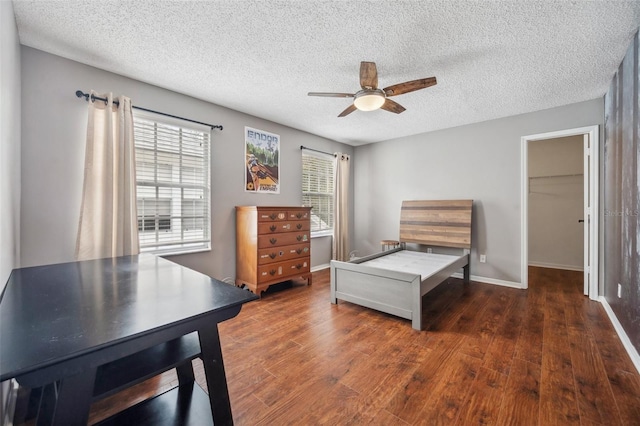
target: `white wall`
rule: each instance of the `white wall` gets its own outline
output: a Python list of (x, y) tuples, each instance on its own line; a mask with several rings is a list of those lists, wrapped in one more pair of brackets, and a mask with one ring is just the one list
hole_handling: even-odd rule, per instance
[(577, 220), (584, 218), (583, 195), (583, 150), (583, 137), (579, 135), (569, 137), (528, 142), (528, 154), (529, 186), (528, 202), (529, 238), (528, 256), (530, 265), (575, 270), (583, 270), (583, 255), (584, 225)]
[[(471, 275), (515, 285), (521, 284), (521, 165), (520, 140), (522, 136), (604, 123), (602, 98), (566, 106), (433, 132), (357, 147), (354, 156), (357, 160), (354, 177), (354, 248), (360, 256), (380, 250), (379, 240), (398, 237), (400, 208), (402, 200), (419, 199), (474, 199), (471, 264)], [(479, 254), (487, 254), (487, 263), (479, 264)]]
[[(215, 105), (203, 101), (23, 46), (22, 53), (23, 106), (22, 149), (22, 266), (73, 261), (82, 185), (87, 103), (74, 96), (75, 90), (107, 92), (128, 95), (136, 105), (204, 122), (224, 125), (224, 131), (212, 131), (212, 251), (171, 257), (175, 261), (216, 278), (235, 277), (235, 205), (302, 205), (300, 145), (331, 152), (338, 151), (352, 153), (352, 147)], [(281, 193), (276, 195), (244, 193), (244, 129), (245, 125), (281, 135)], [(324, 244), (316, 248), (316, 241), (312, 240), (313, 266), (330, 262), (330, 252), (320, 253)]]
[(21, 99), (20, 48), (12, 3), (1, 1), (0, 6), (0, 180), (0, 294), (4, 287), (12, 269), (19, 265), (19, 258), (20, 241), (19, 237), (20, 223), (20, 156), (21, 136), (20, 132), (21, 118)]

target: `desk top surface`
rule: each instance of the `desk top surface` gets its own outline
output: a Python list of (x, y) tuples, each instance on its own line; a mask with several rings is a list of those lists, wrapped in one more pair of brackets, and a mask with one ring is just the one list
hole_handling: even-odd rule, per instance
[(258, 298), (251, 293), (164, 259), (150, 255), (140, 255), (13, 269), (0, 300), (0, 381), (88, 353), (121, 342), (133, 339), (239, 305)]

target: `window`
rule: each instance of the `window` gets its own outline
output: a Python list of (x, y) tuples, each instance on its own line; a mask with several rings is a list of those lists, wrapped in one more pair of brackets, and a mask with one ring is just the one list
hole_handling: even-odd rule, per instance
[(302, 156), (302, 191), (303, 205), (308, 206), (312, 206), (311, 214), (311, 233), (317, 233), (324, 231), (329, 231), (333, 230), (334, 218), (334, 158), (329, 156), (308, 154), (303, 151)]
[(134, 134), (136, 153), (138, 227), (141, 251), (161, 254), (178, 253), (206, 250), (210, 248), (210, 129), (204, 126), (145, 112), (134, 111)]

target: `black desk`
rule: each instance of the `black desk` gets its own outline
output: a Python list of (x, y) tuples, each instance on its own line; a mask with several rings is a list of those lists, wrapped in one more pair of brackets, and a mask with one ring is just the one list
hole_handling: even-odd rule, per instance
[(238, 314), (243, 303), (256, 299), (253, 294), (150, 254), (16, 269), (11, 274), (0, 302), (0, 382), (15, 377), (21, 385), (34, 388), (58, 381), (59, 387), (53, 422), (58, 425), (81, 425), (87, 422), (97, 367), (197, 331), (206, 375), (211, 411), (216, 424), (232, 424), (232, 419), (217, 324)]

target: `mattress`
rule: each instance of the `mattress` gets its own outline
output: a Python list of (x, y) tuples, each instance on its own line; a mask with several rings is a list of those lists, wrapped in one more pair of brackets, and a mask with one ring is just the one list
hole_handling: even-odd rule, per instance
[(445, 268), (460, 259), (460, 256), (419, 252), (406, 250), (402, 250), (361, 263), (363, 265), (382, 269), (416, 274), (421, 276), (421, 281), (439, 271)]

